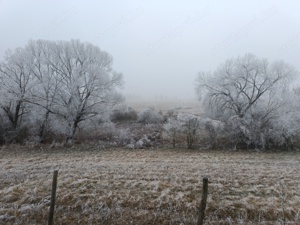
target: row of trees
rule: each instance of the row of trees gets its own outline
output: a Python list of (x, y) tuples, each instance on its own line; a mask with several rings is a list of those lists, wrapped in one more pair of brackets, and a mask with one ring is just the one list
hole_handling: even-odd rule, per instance
[(118, 87), (122, 86), (122, 74), (115, 72), (112, 68), (112, 58), (106, 51), (101, 51), (98, 47), (88, 43), (82, 43), (76, 39), (69, 42), (63, 41), (47, 41), (39, 40), (37, 41), (31, 41), (23, 48), (18, 48), (13, 51), (8, 51), (5, 56), (4, 60), (0, 65), (0, 92), (1, 97), (0, 102), (0, 123), (2, 136), (5, 141), (9, 142), (15, 139), (23, 133), (28, 131), (28, 127), (31, 127), (30, 132), (35, 132), (38, 137), (40, 142), (44, 141), (46, 133), (55, 127), (56, 131), (65, 134), (67, 141), (71, 141), (81, 122), (93, 119), (98, 120), (106, 111), (123, 100), (122, 96), (118, 91)]
[(67, 142), (71, 142), (78, 128), (87, 128), (98, 126), (101, 121), (122, 121), (128, 119), (145, 124), (154, 123), (163, 125), (165, 137), (171, 141), (174, 148), (178, 142), (185, 140), (189, 149), (201, 140), (211, 147), (228, 146), (247, 148), (257, 148), (288, 147), (297, 142), (300, 132), (299, 104), (300, 90), (293, 86), (293, 82), (298, 74), (294, 67), (282, 61), (270, 62), (250, 54), (227, 60), (212, 73), (200, 73), (196, 81), (196, 92), (204, 108), (204, 114), (200, 116), (180, 114), (166, 116), (161, 113), (157, 113), (151, 108), (143, 110), (138, 114), (133, 110), (112, 111), (113, 107), (125, 100), (118, 90), (122, 85), (122, 75), (112, 69), (112, 57), (106, 52), (102, 51), (96, 46), (76, 40), (67, 41), (49, 41), (39, 40), (28, 42), (26, 46), (7, 52), (4, 59), (0, 64), (0, 138), (0, 142), (6, 142), (21, 141), (29, 137), (35, 137), (36, 142), (45, 142), (51, 133), (57, 136), (64, 136)]

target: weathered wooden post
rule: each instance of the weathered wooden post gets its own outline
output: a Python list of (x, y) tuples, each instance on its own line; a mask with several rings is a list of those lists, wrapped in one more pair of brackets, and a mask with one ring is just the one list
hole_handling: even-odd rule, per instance
[(208, 179), (209, 178), (205, 177), (203, 179), (203, 184), (202, 197), (200, 205), (198, 218), (197, 225), (203, 225), (205, 216), (205, 211), (207, 199), (208, 191)]
[(53, 225), (54, 210), (55, 206), (56, 191), (57, 185), (58, 170), (55, 170), (53, 174), (52, 188), (51, 197), (50, 209), (49, 214), (48, 221), (48, 225)]

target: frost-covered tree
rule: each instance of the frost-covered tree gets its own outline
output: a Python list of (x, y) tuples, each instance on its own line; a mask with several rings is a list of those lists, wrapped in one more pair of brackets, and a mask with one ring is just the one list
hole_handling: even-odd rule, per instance
[(13, 51), (9, 51), (7, 52), (3, 61), (0, 65), (0, 93), (1, 97), (0, 102), (0, 107), (2, 110), (5, 117), (9, 122), (11, 128), (15, 130), (21, 125), (23, 117), (29, 111), (27, 102), (30, 97), (30, 92), (36, 83), (34, 77), (30, 68), (31, 58), (30, 54), (22, 48), (18, 48)]
[(40, 40), (36, 41), (31, 41), (23, 48), (19, 48), (7, 55), (5, 61), (1, 64), (0, 71), (2, 99), (1, 100), (1, 107), (15, 128), (26, 111), (24, 105), (33, 104), (40, 107), (40, 112), (43, 116), (40, 135), (42, 139), (47, 128), (50, 114), (62, 118), (66, 124), (67, 141), (72, 140), (79, 125), (82, 121), (93, 118), (111, 109), (111, 107), (124, 100), (118, 89), (122, 84), (122, 75), (114, 71), (112, 67), (112, 58), (107, 52), (103, 51), (98, 47), (88, 43), (83, 43), (77, 40), (65, 41), (51, 41)]
[[(253, 145), (254, 147), (265, 148), (266, 134), (272, 126), (272, 122), (276, 120), (280, 115), (280, 109), (286, 106), (284, 96), (289, 91), (288, 86), (298, 72), (292, 66), (282, 61), (278, 61), (270, 63), (265, 59), (260, 59), (251, 54), (247, 54), (242, 57), (233, 58), (220, 65), (216, 71), (212, 74), (202, 73), (198, 76), (196, 90), (198, 95), (203, 101), (205, 108), (207, 114), (214, 118), (221, 119), (237, 129), (232, 129), (234, 140), (239, 137), (239, 142), (247, 142), (247, 145)], [(234, 121), (240, 121), (236, 124), (233, 124)], [(244, 134), (241, 130), (245, 130)]]
[(25, 51), (30, 55), (32, 59), (30, 64), (30, 68), (33, 75), (36, 81), (36, 85), (31, 89), (31, 96), (29, 100), (30, 103), (38, 106), (39, 111), (38, 115), (35, 115), (36, 120), (40, 120), (38, 135), (40, 140), (38, 141), (42, 142), (44, 141), (46, 133), (49, 129), (50, 115), (56, 112), (52, 111), (55, 104), (56, 95), (59, 87), (60, 80), (56, 73), (56, 71), (51, 64), (51, 60), (52, 55), (51, 48), (51, 42), (37, 40), (39, 41), (30, 41), (25, 48)]
[(244, 56), (230, 59), (220, 65), (218, 69), (212, 74), (200, 73), (197, 82), (197, 93), (201, 98), (201, 94), (204, 94), (204, 99), (208, 107), (217, 114), (228, 115), (236, 115), (242, 118), (263, 99), (268, 95), (272, 96), (272, 95), (277, 93), (281, 94), (287, 82), (291, 81), (291, 79), (296, 73), (295, 69), (282, 61), (271, 63), (264, 59), (260, 59), (251, 54), (247, 54)]
[(272, 121), (272, 129), (269, 129), (267, 135), (267, 144), (270, 145), (280, 146), (289, 149), (300, 143), (300, 112), (300, 101), (299, 88), (293, 88), (293, 90), (286, 92), (283, 97), (284, 101), (284, 107), (279, 108), (279, 115), (276, 119)]
[(88, 43), (82, 43), (76, 39), (69, 42), (61, 41), (56, 42), (44, 41), (50, 52), (47, 57), (47, 61), (53, 71), (55, 79), (57, 83), (56, 91), (53, 102), (50, 108), (52, 112), (64, 118), (68, 125), (67, 136), (67, 140), (72, 140), (76, 130), (80, 122), (95, 116), (121, 102), (124, 98), (117, 92), (117, 88), (121, 86), (122, 82), (122, 74), (115, 72), (112, 68), (112, 58), (107, 52), (101, 51), (98, 47)]

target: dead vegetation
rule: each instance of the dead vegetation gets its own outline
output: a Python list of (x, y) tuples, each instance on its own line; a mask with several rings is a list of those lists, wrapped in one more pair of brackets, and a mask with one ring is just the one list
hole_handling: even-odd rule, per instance
[(33, 149), (17, 146), (2, 147), (0, 151), (0, 224), (46, 224), (50, 201), (52, 173), (54, 169), (59, 169), (55, 218), (55, 224), (195, 224), (197, 217), (197, 208), (200, 202), (203, 176), (207, 176), (209, 180), (209, 192), (206, 211), (206, 224), (300, 224), (300, 173), (300, 154), (295, 152), (281, 153), (233, 152), (209, 151), (189, 151), (181, 149), (130, 150), (114, 149), (100, 150), (98, 146), (83, 146), (79, 145), (72, 148), (58, 148), (52, 149), (44, 146)]

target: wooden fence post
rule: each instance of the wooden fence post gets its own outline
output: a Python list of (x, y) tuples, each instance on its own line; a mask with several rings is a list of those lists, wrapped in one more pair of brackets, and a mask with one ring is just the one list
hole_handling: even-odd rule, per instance
[(205, 177), (203, 179), (203, 184), (202, 197), (200, 205), (198, 218), (197, 225), (203, 225), (204, 222), (205, 212), (206, 205), (208, 192), (208, 179), (209, 178)]
[(52, 188), (51, 197), (50, 209), (49, 214), (48, 221), (48, 225), (53, 225), (54, 210), (55, 206), (56, 191), (57, 185), (58, 170), (55, 170), (53, 174)]

